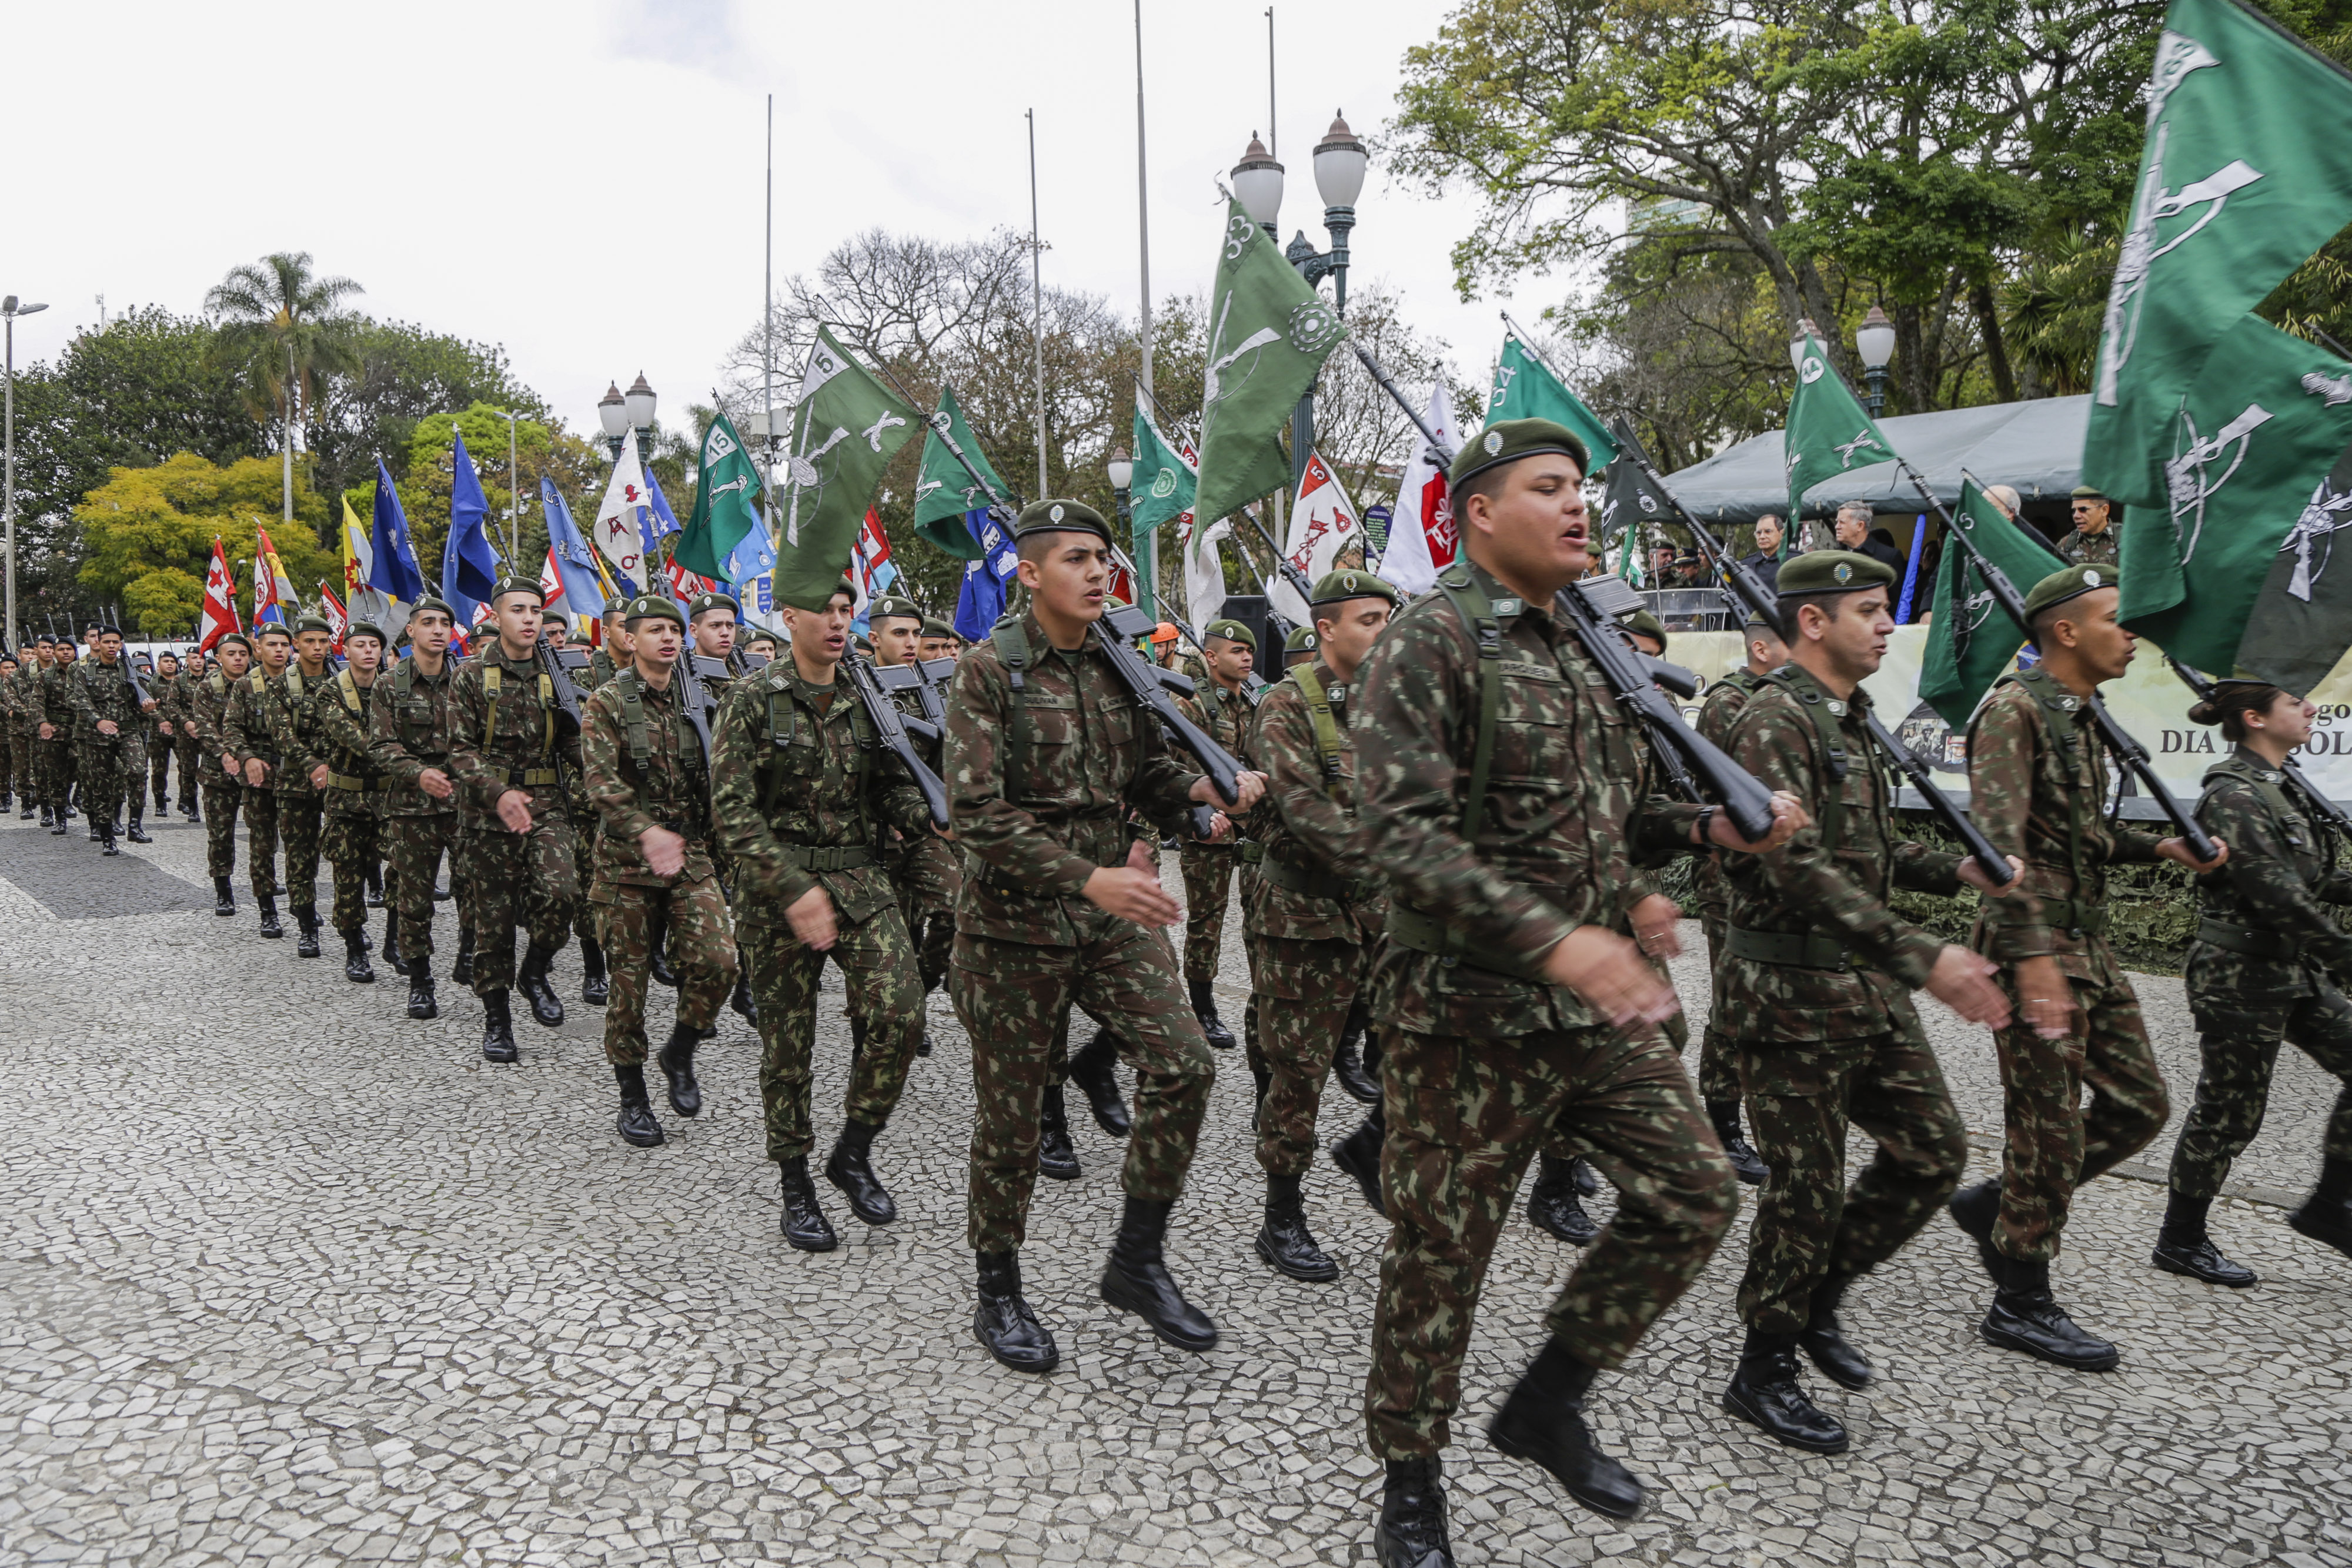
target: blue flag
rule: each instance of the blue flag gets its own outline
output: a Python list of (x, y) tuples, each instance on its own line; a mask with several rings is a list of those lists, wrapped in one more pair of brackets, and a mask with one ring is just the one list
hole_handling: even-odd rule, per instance
[(458, 631), (468, 631), (485, 618), (502, 561), (488, 536), (485, 525), (489, 507), (459, 433), (453, 432), (455, 438), (451, 525), (444, 553), (441, 593), (457, 612)]
[(652, 470), (648, 466), (644, 472), (649, 503), (641, 512), (646, 542), (646, 554), (648, 561), (656, 558), (657, 542), (665, 537), (683, 531)]
[(603, 585), (588, 544), (580, 533), (563, 498), (549, 478), (541, 476), (541, 498), (551, 549), (562, 582), (563, 595), (575, 614), (589, 615), (600, 611), (604, 601)]
[(965, 513), (964, 524), (983, 552), (982, 559), (966, 560), (954, 624), (958, 635), (970, 643), (983, 640), (1004, 612), (1008, 590), (1016, 576), (1017, 554), (1012, 539), (984, 507)]
[[(367, 585), (402, 604), (411, 604), (424, 596), (425, 587), (395, 486), (380, 457), (373, 499), (371, 534), (373, 560)], [(397, 628), (385, 628), (397, 636)]]
[(762, 523), (750, 529), (723, 563), (723, 571), (727, 581), (739, 587), (753, 580), (771, 574), (777, 559), (767, 527)]

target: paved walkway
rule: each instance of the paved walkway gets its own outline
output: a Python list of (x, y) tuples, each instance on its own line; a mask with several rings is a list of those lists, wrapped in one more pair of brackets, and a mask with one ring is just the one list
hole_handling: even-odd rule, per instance
[[(1118, 1145), (1081, 1127), (1082, 1181), (1041, 1185), (1025, 1272), (1066, 1359), (1045, 1381), (1001, 1371), (971, 1342), (961, 1190), (971, 1092), (965, 1042), (945, 1005), (878, 1158), (907, 1218), (869, 1232), (824, 1188), (845, 1245), (824, 1258), (785, 1249), (758, 1128), (755, 1041), (731, 1014), (704, 1056), (707, 1112), (649, 1153), (618, 1142), (596, 1014), (583, 1007), (556, 1032), (521, 1022), (522, 1063), (494, 1069), (478, 1060), (478, 1009), (444, 983), (445, 1018), (412, 1025), (397, 982), (362, 987), (207, 907), (201, 831), (175, 825), (120, 861), (8, 818), (0, 829), (0, 1056), (15, 1082), (0, 1184), (0, 1563), (1349, 1563), (1365, 1562), (1380, 1481), (1356, 1416), (1382, 1226), (1327, 1166), (1308, 1182), (1311, 1218), (1345, 1272), (1323, 1288), (1276, 1279), (1250, 1253), (1259, 1186), (1248, 1144), (1248, 1074), (1229, 1058), (1171, 1250), (1175, 1271), (1225, 1331), (1209, 1356), (1169, 1352), (1093, 1295), (1116, 1213)], [(2079, 1207), (2058, 1281), (2078, 1316), (2126, 1347), (2118, 1374), (2071, 1375), (1981, 1344), (1982, 1281), (1959, 1236), (1942, 1221), (1853, 1299), (1850, 1325), (1885, 1375), (1866, 1396), (1815, 1385), (1855, 1434), (1848, 1456), (1809, 1459), (1759, 1440), (1715, 1408), (1738, 1342), (1729, 1307), (1744, 1228), (1625, 1373), (1602, 1380), (1594, 1425), (1653, 1490), (1644, 1519), (1624, 1528), (1574, 1509), (1545, 1476), (1489, 1448), (1482, 1424), (1530, 1352), (1570, 1251), (1515, 1219), (1491, 1271), (1449, 1470), (1464, 1563), (2352, 1564), (2352, 1265), (2289, 1232), (2276, 1206), (2309, 1183), (2330, 1084), (2292, 1052), (2282, 1063), (2270, 1128), (2214, 1215), (2217, 1234), (2264, 1278), (2253, 1291), (2214, 1291), (2148, 1269), (2161, 1187), (2135, 1178), (2098, 1182)], [(1989, 1040), (1938, 1013), (1935, 1034), (1980, 1148), (2000, 1125)], [(2194, 1079), (2194, 1049), (2177, 981), (2142, 984), (2179, 1099)], [(835, 992), (820, 1026), (819, 1134), (837, 1129), (847, 1046)], [(1703, 973), (1685, 960), (1683, 996), (1703, 1008)], [(577, 953), (565, 953), (558, 981), (577, 997)], [(1327, 1138), (1356, 1114), (1335, 1092)]]

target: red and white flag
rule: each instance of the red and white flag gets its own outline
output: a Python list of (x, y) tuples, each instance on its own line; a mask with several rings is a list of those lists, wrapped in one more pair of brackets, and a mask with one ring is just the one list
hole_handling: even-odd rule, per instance
[(651, 503), (635, 440), (624, 441), (622, 452), (610, 479), (593, 529), (593, 544), (615, 570), (639, 584), (650, 584), (651, 575), (643, 566), (646, 547), (642, 512)]
[[(1336, 568), (1342, 549), (1361, 544), (1361, 519), (1344, 489), (1319, 453), (1310, 453), (1299, 486), (1286, 543), (1286, 556), (1311, 584)], [(1273, 585), (1272, 596), (1276, 609), (1296, 624), (1310, 625), (1310, 610), (1296, 588), (1286, 578)]]
[(560, 614), (568, 618), (573, 612), (565, 596), (563, 578), (551, 543), (543, 558), (539, 576), (539, 580), (543, 599), (542, 609), (544, 617), (551, 619)]
[(683, 604), (690, 604), (695, 598), (706, 592), (713, 591), (718, 585), (711, 580), (683, 567), (673, 559), (667, 563), (667, 570), (672, 597)]
[(891, 559), (891, 549), (877, 512), (869, 507), (864, 517), (855, 543), (849, 573), (855, 592), (854, 619), (864, 620), (869, 601), (890, 591), (897, 580), (898, 570)]
[[(1444, 465), (1433, 449), (1416, 438), (1413, 456), (1405, 468), (1389, 531), (1388, 547), (1377, 568), (1378, 575), (1409, 593), (1423, 593), (1434, 585), (1437, 576), (1454, 562), (1459, 544)], [(1458, 447), (1459, 434), (1445, 386), (1441, 382), (1432, 389), (1427, 423), (1447, 447)]]
[(240, 630), (235, 604), (235, 585), (220, 538), (216, 538), (206, 576), (197, 652), (200, 655), (210, 651), (224, 635)]
[(332, 633), (331, 652), (339, 657), (341, 653), (350, 619), (345, 605), (336, 598), (324, 580), (318, 583), (322, 617), (329, 622)]

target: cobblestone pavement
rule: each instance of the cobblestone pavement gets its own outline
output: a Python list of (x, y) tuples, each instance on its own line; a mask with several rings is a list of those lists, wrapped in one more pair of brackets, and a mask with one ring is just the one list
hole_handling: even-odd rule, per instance
[[(999, 1370), (971, 1341), (961, 1197), (970, 1094), (964, 1040), (945, 1004), (878, 1159), (906, 1218), (870, 1231), (823, 1190), (845, 1246), (812, 1258), (781, 1243), (772, 1172), (761, 1162), (753, 1040), (731, 1014), (703, 1057), (708, 1110), (646, 1153), (618, 1142), (595, 1012), (579, 1005), (558, 1031), (519, 1022), (525, 1059), (503, 1069), (478, 1061), (479, 1009), (444, 983), (445, 1018), (412, 1025), (392, 977), (366, 988), (256, 935), (241, 873), (236, 922), (201, 910), (202, 831), (173, 825), (120, 862), (8, 818), (0, 835), (0, 1033), (16, 1087), (0, 1185), (0, 1563), (1336, 1563), (1365, 1562), (1380, 1480), (1356, 1416), (1381, 1226), (1327, 1166), (1309, 1181), (1310, 1217), (1345, 1272), (1322, 1288), (1276, 1279), (1250, 1252), (1258, 1193), (1243, 1064), (1225, 1057), (1202, 1155), (1171, 1240), (1172, 1267), (1225, 1332), (1211, 1355), (1168, 1351), (1093, 1294), (1118, 1208), (1116, 1145), (1081, 1126), (1082, 1181), (1041, 1184), (1025, 1273), (1066, 1358), (1045, 1381)], [(1594, 1426), (1653, 1490), (1645, 1517), (1624, 1527), (1574, 1509), (1542, 1474), (1488, 1448), (1483, 1421), (1530, 1352), (1570, 1252), (1515, 1220), (1494, 1263), (1449, 1471), (1464, 1563), (2352, 1564), (2352, 1266), (2289, 1232), (2276, 1204), (2309, 1182), (2328, 1082), (2289, 1052), (2268, 1129), (2214, 1217), (2217, 1235), (2263, 1278), (2252, 1291), (2212, 1291), (2147, 1267), (2161, 1187), (2110, 1178), (2084, 1196), (2058, 1271), (2063, 1300), (2126, 1348), (2118, 1374), (2071, 1375), (1980, 1343), (1981, 1278), (1945, 1221), (1853, 1295), (1849, 1325), (1884, 1373), (1866, 1395), (1813, 1386), (1855, 1434), (1846, 1457), (1807, 1458), (1759, 1439), (1716, 1408), (1738, 1343), (1728, 1301), (1745, 1245), (1737, 1234), (1688, 1299), (1596, 1396)], [(2000, 1125), (1990, 1041), (1939, 1013), (1936, 1036), (1975, 1132)], [(2181, 1102), (2195, 1051), (2177, 981), (2142, 986)], [(836, 991), (822, 1018), (819, 1132), (836, 1129), (847, 1050)], [(1704, 1005), (1696, 956), (1677, 972), (1685, 999)], [(1327, 1111), (1327, 1138), (1355, 1119), (1344, 1100)], [(577, 997), (577, 952), (566, 951), (558, 981)]]

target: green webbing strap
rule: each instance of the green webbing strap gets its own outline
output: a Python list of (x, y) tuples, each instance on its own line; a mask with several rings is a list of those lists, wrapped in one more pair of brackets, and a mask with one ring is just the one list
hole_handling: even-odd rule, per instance
[(358, 696), (358, 688), (352, 673), (347, 668), (338, 674), (335, 685), (339, 694), (339, 698), (348, 712), (356, 718), (362, 716), (363, 705)]
[(1817, 815), (1823, 851), (1833, 855), (1842, 845), (1844, 812), (1842, 787), (1850, 770), (1850, 759), (1844, 748), (1832, 741), (1820, 712), (1826, 695), (1809, 674), (1791, 663), (1764, 676), (1758, 685), (1773, 685), (1790, 694), (1805, 716), (1813, 739), (1816, 763), (1829, 782)]
[(989, 640), (1006, 669), (1012, 695), (1011, 714), (1007, 727), (1007, 758), (1004, 800), (1015, 805), (1016, 780), (1025, 777), (1028, 725), (1032, 723), (1025, 712), (1025, 672), (1030, 661), (1030, 651), (1023, 626), (1017, 619), (1008, 615), (992, 629)]
[(1456, 567), (1436, 581), (1470, 631), (1477, 646), (1479, 679), (1479, 715), (1463, 823), (1463, 836), (1474, 848), (1481, 824), (1496, 735), (1500, 693), (1500, 627), (1486, 595), (1467, 571)]
[[(501, 670), (499, 664), (486, 660), (483, 668), (483, 680), (486, 697), (486, 720), (482, 748), (488, 750), (494, 738), (498, 703), (501, 684)], [(542, 719), (541, 753), (543, 757), (551, 753), (554, 727), (552, 716), (553, 696), (551, 681), (543, 671), (538, 674), (539, 697)]]
[[(2033, 699), (2064, 754), (2071, 775), (2081, 759), (2080, 742), (2074, 717), (2081, 703), (2067, 693), (2067, 699), (2075, 702), (2075, 708), (2063, 707), (2054, 681), (2045, 667), (2039, 666), (2002, 677), (2020, 685)], [(2075, 787), (2071, 776), (2067, 797), (2069, 868), (2078, 899), (2091, 885), (2085, 856), (2086, 821), (2083, 789)], [(2088, 929), (2087, 923), (2075, 923), (2078, 927)], [(2097, 774), (2095, 767), (2092, 777), (2095, 784)]]
[(1343, 744), (1329, 696), (1315, 674), (1311, 662), (1302, 662), (1286, 676), (1297, 685), (1306, 701), (1326, 793), (1336, 802), (1339, 798), (1339, 783), (1342, 776), (1341, 758)]
[(648, 778), (653, 749), (642, 699), (642, 679), (633, 666), (614, 681), (623, 711), (625, 745), (628, 753), (631, 768), (641, 784)]

